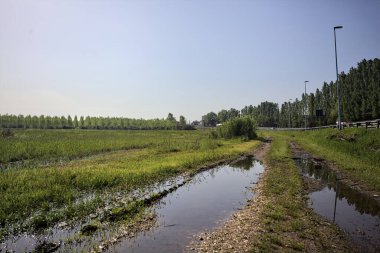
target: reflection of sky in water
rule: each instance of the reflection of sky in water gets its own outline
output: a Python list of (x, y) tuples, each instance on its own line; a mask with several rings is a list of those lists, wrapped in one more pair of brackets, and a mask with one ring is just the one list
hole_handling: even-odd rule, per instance
[[(334, 222), (334, 217), (335, 199), (336, 199), (335, 222), (341, 228), (352, 236), (354, 242), (358, 244), (363, 252), (376, 252), (380, 251), (380, 205), (372, 198), (356, 190), (349, 187), (339, 180), (337, 184), (335, 175), (323, 165), (317, 164), (317, 168), (311, 160), (306, 162), (300, 162), (299, 164), (305, 176), (319, 180), (324, 187), (320, 190), (313, 192), (309, 194), (311, 205), (315, 212)], [(335, 193), (338, 186), (338, 194)]]
[[(125, 240), (110, 250), (114, 252), (180, 252), (190, 242), (194, 235), (202, 231), (213, 228), (218, 225), (222, 221), (227, 219), (232, 212), (243, 205), (247, 199), (253, 197), (253, 192), (246, 188), (259, 179), (259, 173), (263, 173), (263, 167), (257, 162), (248, 159), (244, 162), (239, 162), (239, 167), (235, 162), (234, 167), (226, 166), (222, 166), (196, 175), (190, 183), (185, 185), (174, 192), (165, 197), (157, 209), (159, 227), (142, 235), (131, 241)], [(253, 165), (250, 170), (246, 170), (246, 163), (249, 162)]]

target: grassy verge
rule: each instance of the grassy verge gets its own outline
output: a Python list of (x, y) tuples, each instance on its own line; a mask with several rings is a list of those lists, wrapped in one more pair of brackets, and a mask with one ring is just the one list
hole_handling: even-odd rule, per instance
[(297, 133), (287, 133), (294, 135), (293, 139), (303, 148), (311, 153), (321, 157), (328, 161), (333, 162), (341, 170), (345, 172), (348, 176), (366, 186), (371, 190), (380, 191), (380, 131), (371, 129), (372, 130), (360, 129), (346, 129), (342, 131), (334, 129), (325, 129), (325, 130), (301, 132)]
[[(207, 133), (199, 132), (176, 132), (148, 131), (149, 139), (153, 144), (145, 148), (110, 152), (78, 160), (74, 160), (63, 165), (56, 165), (45, 167), (7, 169), (0, 172), (0, 194), (1, 198), (0, 213), (0, 228), (15, 224), (23, 223), (32, 216), (32, 219), (28, 221), (31, 227), (36, 229), (50, 226), (60, 220), (83, 217), (103, 206), (109, 201), (109, 196), (117, 192), (127, 193), (166, 179), (170, 177), (196, 168), (204, 164), (223, 159), (235, 157), (251, 150), (258, 146), (258, 141), (243, 142), (239, 139), (227, 140), (217, 140), (209, 139)], [(89, 131), (91, 137), (94, 131)], [(137, 135), (144, 134), (138, 131)], [(89, 150), (95, 150), (89, 146)]]
[(263, 231), (259, 235), (252, 243), (253, 247), (252, 252), (295, 252), (299, 251), (310, 252), (349, 252), (349, 243), (345, 242), (344, 238), (337, 228), (322, 220), (313, 213), (311, 209), (307, 208), (304, 190), (302, 180), (291, 158), (291, 152), (289, 148), (290, 137), (274, 133), (264, 133), (267, 138), (270, 134), (273, 139), (270, 149), (265, 160), (267, 166), (267, 170), (262, 183), (262, 195), (264, 200), (262, 204), (263, 208), (259, 215)]

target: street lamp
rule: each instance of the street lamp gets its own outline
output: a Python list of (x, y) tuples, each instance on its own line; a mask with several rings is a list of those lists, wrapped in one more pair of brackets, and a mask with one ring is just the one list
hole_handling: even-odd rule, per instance
[(291, 103), (292, 99), (289, 99), (289, 109), (288, 107), (289, 111), (289, 122), (288, 127), (291, 128), (291, 111), (290, 113), (291, 107)]
[(338, 128), (341, 129), (341, 112), (340, 105), (341, 101), (339, 89), (339, 76), (338, 71), (337, 54), (336, 37), (336, 29), (340, 29), (344, 27), (342, 26), (335, 26), (334, 29), (334, 33), (335, 51), (336, 68), (337, 82), (337, 88), (338, 106)]
[(305, 87), (305, 95), (304, 110), (305, 124), (305, 130), (307, 126), (307, 122), (306, 109), (307, 102), (306, 99), (306, 83), (310, 81), (304, 81)]

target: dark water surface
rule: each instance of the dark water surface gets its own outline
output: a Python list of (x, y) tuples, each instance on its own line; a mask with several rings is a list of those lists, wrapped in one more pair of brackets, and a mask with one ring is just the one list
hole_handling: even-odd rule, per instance
[(260, 175), (264, 169), (260, 163), (251, 158), (247, 158), (229, 165), (220, 166), (197, 174), (191, 181), (165, 197), (162, 200), (156, 207), (156, 211), (158, 218), (158, 227), (141, 234), (135, 238), (131, 239), (125, 239), (108, 250), (111, 252), (142, 252), (146, 253), (153, 252), (157, 253), (162, 252), (180, 252), (184, 250), (186, 246), (193, 238), (193, 236), (203, 231), (212, 229), (225, 220), (237, 209), (243, 206), (248, 199), (255, 197), (250, 188), (258, 181)]
[(316, 181), (319, 185), (316, 190), (309, 194), (310, 204), (314, 211), (322, 216), (335, 223), (343, 230), (350, 235), (354, 243), (358, 245), (362, 252), (380, 252), (380, 205), (373, 197), (354, 189), (339, 179), (335, 173), (329, 169), (327, 165), (323, 163), (317, 162), (311, 159), (306, 158), (297, 160), (297, 164), (303, 175)]

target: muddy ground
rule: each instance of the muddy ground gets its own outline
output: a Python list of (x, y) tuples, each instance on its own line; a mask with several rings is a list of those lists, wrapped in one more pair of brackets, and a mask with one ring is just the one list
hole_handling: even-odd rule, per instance
[[(265, 171), (260, 180), (256, 186), (252, 188), (256, 195), (254, 199), (249, 200), (245, 206), (240, 210), (236, 211), (229, 220), (213, 231), (208, 231), (194, 236), (194, 240), (187, 246), (185, 252), (256, 252), (253, 242), (266, 233), (271, 233), (270, 231), (266, 231), (261, 219), (263, 210), (263, 206), (271, 202), (271, 199), (264, 197), (261, 193), (267, 177)], [(318, 235), (314, 236), (295, 234), (290, 235), (286, 234), (282, 236), (290, 236), (297, 241), (301, 242), (306, 247), (301, 251), (308, 252), (357, 252), (357, 250), (348, 240), (342, 231), (337, 227), (318, 215), (313, 213), (311, 209), (307, 207), (307, 194), (309, 191), (321, 187), (313, 181), (304, 178), (304, 188), (305, 210), (309, 213), (308, 220), (309, 225), (318, 230)], [(110, 240), (102, 244), (96, 251), (102, 251), (118, 241), (124, 237), (133, 237), (138, 230), (148, 230), (155, 225), (155, 218), (152, 216), (137, 222), (136, 226), (124, 228), (125, 230)], [(253, 155), (255, 159), (263, 162), (267, 169), (271, 169), (265, 163), (265, 157), (271, 143), (267, 142), (248, 155)], [(231, 162), (231, 160), (224, 160), (199, 168), (195, 173), (226, 163)], [(295, 144), (291, 144), (294, 158), (300, 157), (306, 154)], [(285, 244), (283, 248), (278, 248), (278, 252), (289, 251)], [(353, 186), (360, 187), (357, 182), (352, 182)], [(346, 177), (342, 176), (342, 180), (348, 180)]]
[[(188, 252), (248, 252), (252, 249), (251, 245), (252, 239), (258, 235), (258, 233), (263, 232), (260, 226), (259, 214), (261, 211), (263, 205), (267, 200), (262, 197), (260, 193), (263, 182), (263, 178), (262, 178), (254, 189), (252, 189), (256, 194), (256, 198), (250, 201), (240, 210), (234, 213), (231, 219), (215, 230), (209, 233), (204, 233), (197, 235), (195, 239), (187, 248)], [(263, 162), (266, 153), (269, 147), (270, 143), (265, 143), (254, 152), (253, 154), (256, 159)]]
[[(266, 231), (261, 219), (264, 205), (272, 201), (271, 199), (263, 197), (261, 193), (264, 185), (266, 181), (267, 173), (264, 173), (257, 186), (252, 189), (256, 194), (256, 197), (248, 202), (242, 209), (234, 213), (230, 219), (220, 227), (213, 231), (199, 234), (187, 248), (186, 252), (257, 252), (259, 251), (255, 246), (253, 242), (257, 241), (263, 233), (273, 233), (270, 231)], [(305, 202), (304, 210), (308, 213), (307, 217), (309, 226), (318, 229), (317, 235), (313, 235), (302, 233), (289, 234), (283, 233), (283, 237), (292, 237), (292, 239), (301, 242), (305, 247), (300, 251), (307, 252), (356, 252), (358, 251), (339, 228), (323, 218), (314, 213), (307, 206), (307, 191), (305, 187), (303, 191)], [(254, 153), (255, 158), (265, 163), (266, 171), (270, 169), (264, 159), (269, 147), (270, 143), (266, 143)], [(285, 252), (299, 251), (299, 249), (290, 249), (285, 245), (282, 247), (277, 247), (277, 252)], [(317, 185), (312, 185), (309, 183), (309, 187), (320, 187)], [(306, 187), (308, 182), (304, 182)]]
[[(156, 221), (155, 213), (153, 211), (142, 214), (139, 218), (132, 222), (131, 222), (124, 226), (122, 225), (115, 231), (113, 236), (107, 240), (104, 241), (99, 245), (92, 250), (92, 252), (103, 252), (110, 248), (114, 245), (118, 243), (125, 238), (131, 238), (135, 237), (138, 233), (149, 230), (158, 225)], [(182, 175), (186, 178), (183, 183), (174, 187), (163, 193), (158, 194), (156, 199), (152, 201), (152, 203), (158, 201), (169, 193), (175, 190), (190, 180), (194, 176), (199, 173), (216, 167), (221, 165), (239, 161), (240, 159), (244, 159), (248, 156), (255, 156), (256, 159), (262, 158), (264, 153), (263, 146), (261, 146), (256, 150), (252, 151), (245, 154), (242, 154), (240, 158), (234, 158), (222, 159), (218, 161), (209, 163), (202, 166), (191, 171), (185, 173)]]

